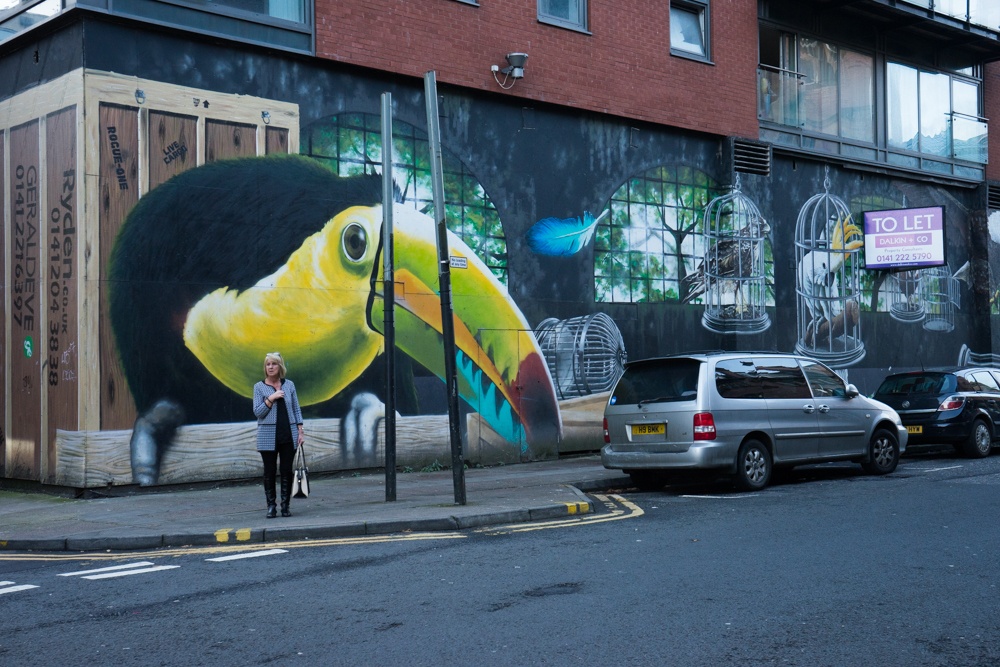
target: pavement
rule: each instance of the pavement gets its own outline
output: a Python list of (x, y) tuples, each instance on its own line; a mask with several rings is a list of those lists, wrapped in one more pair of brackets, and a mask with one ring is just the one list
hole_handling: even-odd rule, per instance
[(586, 455), (548, 461), (513, 464), (464, 470), (466, 504), (457, 504), (453, 471), (396, 473), (396, 500), (387, 501), (385, 471), (342, 475), (310, 475), (310, 497), (291, 501), (292, 516), (266, 519), (264, 495), (260, 480), (171, 487), (119, 487), (101, 491), (105, 497), (92, 490), (83, 499), (23, 490), (0, 487), (0, 551), (64, 551), (131, 550), (181, 546), (256, 543), (397, 533), (456, 530), (559, 518), (599, 511), (586, 493), (627, 486), (629, 479), (618, 471), (604, 469), (597, 455)]

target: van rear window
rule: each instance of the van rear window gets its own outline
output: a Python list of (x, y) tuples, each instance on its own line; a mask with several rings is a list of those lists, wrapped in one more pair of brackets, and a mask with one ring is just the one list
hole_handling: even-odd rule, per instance
[(612, 394), (610, 403), (614, 405), (695, 400), (697, 394), (697, 388), (701, 362), (694, 359), (663, 359), (628, 365)]

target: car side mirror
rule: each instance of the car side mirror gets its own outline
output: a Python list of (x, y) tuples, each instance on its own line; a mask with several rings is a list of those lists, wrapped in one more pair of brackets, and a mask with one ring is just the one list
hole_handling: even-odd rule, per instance
[(846, 388), (846, 398), (854, 398), (861, 394), (860, 393), (856, 386), (852, 384), (848, 384)]

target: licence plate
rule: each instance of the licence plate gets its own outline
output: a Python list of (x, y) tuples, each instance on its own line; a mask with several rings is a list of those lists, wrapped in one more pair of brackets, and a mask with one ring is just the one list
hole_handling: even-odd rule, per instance
[(922, 434), (922, 425), (910, 425), (906, 427), (908, 434)]
[(631, 424), (631, 432), (633, 436), (656, 435), (665, 435), (666, 429), (665, 423), (651, 423), (647, 424)]

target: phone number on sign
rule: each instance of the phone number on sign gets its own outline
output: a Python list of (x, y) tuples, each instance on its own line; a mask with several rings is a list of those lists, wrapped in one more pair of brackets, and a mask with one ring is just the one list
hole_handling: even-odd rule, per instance
[(892, 252), (888, 253), (879, 253), (874, 256), (877, 263), (894, 263), (903, 262), (928, 261), (933, 259), (932, 254), (925, 252), (910, 253), (904, 252)]

